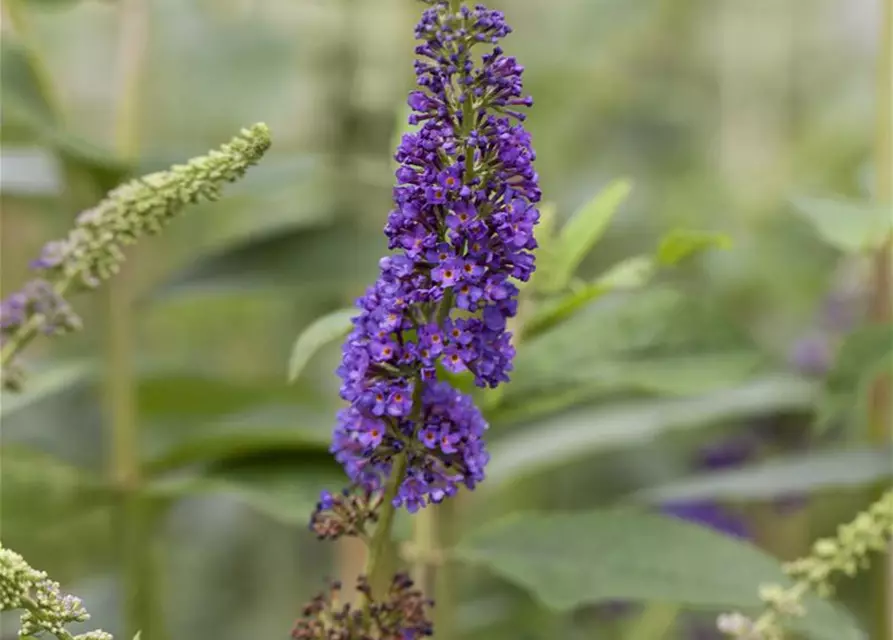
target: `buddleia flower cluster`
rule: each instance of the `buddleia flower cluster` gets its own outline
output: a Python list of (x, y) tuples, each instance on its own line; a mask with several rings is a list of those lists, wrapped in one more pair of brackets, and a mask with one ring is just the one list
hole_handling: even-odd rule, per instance
[(65, 295), (94, 288), (117, 272), (124, 258), (122, 249), (145, 235), (157, 233), (188, 204), (217, 199), (224, 184), (240, 179), (249, 167), (257, 163), (270, 146), (269, 129), (263, 124), (257, 124), (241, 133), (219, 149), (169, 170), (148, 175), (123, 184), (112, 191), (98, 205), (78, 215), (74, 228), (66, 238), (47, 243), (38, 258), (30, 264), (36, 277), (0, 303), (0, 342), (2, 346), (3, 388), (15, 390), (22, 384), (21, 370), (14, 361), (15, 356), (37, 334), (58, 335), (79, 329), (82, 323), (66, 301)]
[(395, 156), (399, 164), (393, 204), (385, 229), (393, 254), (381, 259), (379, 278), (356, 303), (359, 311), (342, 352), (340, 395), (349, 405), (339, 413), (331, 450), (356, 486), (375, 491), (382, 488), (398, 456), (405, 456), (406, 470), (391, 502), (412, 512), (456, 493), (460, 484), (472, 488), (483, 479), (488, 456), (483, 439), (487, 424), (471, 399), (438, 378), (438, 367), (453, 373), (470, 372), (479, 387), (494, 387), (508, 380), (514, 353), (506, 323), (517, 311), (518, 281), (527, 281), (534, 269), (534, 228), (540, 194), (530, 137), (523, 127), (521, 109), (531, 105), (531, 99), (522, 95), (522, 67), (495, 43), (511, 32), (502, 13), (479, 6), (472, 8), (439, 1), (426, 10), (415, 31), (418, 41), (415, 68), (419, 89), (409, 95), (410, 123), (419, 125), (417, 132), (404, 135)]
[(23, 638), (49, 633), (62, 640), (112, 640), (112, 636), (104, 631), (98, 630), (76, 635), (66, 630), (66, 625), (88, 621), (90, 617), (79, 599), (69, 594), (63, 594), (58, 583), (49, 579), (46, 573), (34, 569), (18, 554), (8, 549), (0, 547), (0, 612), (21, 610), (21, 615), (19, 636)]
[[(522, 123), (532, 100), (522, 93), (522, 67), (498, 45), (511, 31), (501, 12), (452, 0), (430, 2), (415, 30), (417, 40), (415, 70), (418, 88), (407, 98), (416, 132), (404, 135), (394, 156), (398, 164), (392, 207), (384, 230), (392, 253), (380, 259), (378, 279), (360, 298), (337, 372), (341, 380), (340, 397), (348, 404), (338, 414), (330, 450), (349, 476), (350, 487), (339, 495), (323, 493), (309, 526), (320, 539), (356, 535), (369, 541), (368, 582), (361, 582), (362, 609), (339, 608), (320, 599), (307, 610), (294, 638), (389, 638), (411, 640), (432, 633), (423, 613), (422, 594), (397, 598), (409, 588), (406, 578), (397, 576), (384, 600), (380, 561), (397, 507), (413, 512), (454, 495), (462, 485), (472, 490), (483, 479), (489, 456), (483, 439), (488, 426), (472, 398), (453, 387), (443, 374), (468, 373), (478, 387), (491, 388), (508, 381), (515, 353), (506, 322), (517, 313), (519, 287), (533, 273), (540, 194), (531, 140)], [(395, 612), (392, 626), (368, 629), (376, 605)], [(373, 536), (367, 536), (367, 524), (377, 522)]]
[(356, 590), (365, 596), (365, 606), (354, 607), (349, 603), (342, 603), (340, 597), (341, 583), (336, 581), (331, 584), (328, 594), (320, 594), (304, 607), (303, 616), (295, 625), (291, 635), (294, 640), (412, 640), (433, 635), (432, 625), (428, 617), (428, 611), (434, 603), (425, 598), (406, 574), (400, 573), (394, 577), (384, 598), (378, 601), (372, 596), (370, 585), (364, 577), (359, 577)]
[(839, 527), (837, 534), (834, 538), (821, 539), (814, 543), (810, 556), (785, 564), (785, 571), (794, 581), (793, 586), (767, 585), (761, 588), (760, 595), (767, 608), (759, 618), (753, 619), (739, 612), (724, 614), (718, 618), (718, 629), (737, 640), (783, 640), (785, 636), (782, 623), (786, 617), (801, 617), (805, 612), (802, 600), (807, 593), (814, 592), (823, 597), (830, 597), (834, 591), (832, 581), (839, 573), (851, 577), (868, 567), (872, 553), (883, 553), (893, 537), (893, 490), (885, 493), (880, 499), (850, 522)]

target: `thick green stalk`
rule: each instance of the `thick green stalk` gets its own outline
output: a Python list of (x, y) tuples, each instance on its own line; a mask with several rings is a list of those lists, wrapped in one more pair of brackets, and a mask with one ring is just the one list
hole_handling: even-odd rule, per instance
[[(145, 640), (155, 640), (162, 635), (163, 624), (158, 611), (151, 550), (152, 542), (152, 521), (151, 506), (143, 494), (143, 481), (139, 455), (139, 432), (134, 365), (136, 351), (135, 322), (132, 301), (132, 263), (123, 267), (120, 273), (108, 283), (104, 300), (106, 371), (104, 386), (110, 457), (108, 463), (110, 476), (119, 493), (119, 504), (116, 516), (120, 537), (126, 635), (132, 638), (138, 631)], [(115, 124), (115, 146), (118, 157), (131, 162), (139, 155), (138, 119), (140, 100), (139, 89), (147, 38), (146, 29), (148, 14), (144, 0), (120, 0), (119, 8), (118, 55), (118, 89)]]
[(405, 453), (399, 453), (393, 460), (391, 473), (388, 479), (380, 510), (378, 523), (370, 541), (365, 572), (372, 590), (372, 596), (376, 599), (380, 598), (386, 593), (389, 581), (387, 556), (392, 540), (393, 522), (396, 510), (392, 503), (404, 478), (407, 466), (407, 457)]
[[(893, 0), (881, 0), (880, 41), (877, 77), (877, 118), (875, 152), (876, 200), (884, 206), (893, 207)], [(891, 279), (893, 238), (888, 238), (887, 243), (875, 255), (872, 300), (872, 318), (875, 322), (889, 324), (893, 318), (893, 283)], [(883, 375), (872, 388), (869, 421), (869, 441), (879, 447), (888, 446), (893, 436), (890, 425), (893, 418), (893, 399), (891, 395), (891, 378)], [(880, 563), (882, 568), (878, 573), (878, 590), (872, 637), (883, 638), (893, 638), (893, 543), (888, 546), (886, 562)]]

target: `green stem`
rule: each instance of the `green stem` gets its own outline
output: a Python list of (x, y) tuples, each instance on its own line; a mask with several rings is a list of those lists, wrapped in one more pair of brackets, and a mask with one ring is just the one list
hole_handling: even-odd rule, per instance
[(384, 595), (388, 587), (388, 578), (387, 553), (391, 543), (394, 516), (396, 511), (393, 501), (404, 478), (407, 466), (407, 454), (403, 452), (395, 456), (392, 465), (392, 470), (387, 482), (379, 515), (379, 520), (369, 544), (369, 551), (365, 571), (371, 587), (373, 598), (378, 599)]
[[(129, 638), (139, 632), (144, 639), (155, 640), (163, 633), (163, 621), (158, 612), (152, 555), (152, 519), (151, 506), (143, 494), (143, 481), (139, 453), (139, 432), (134, 365), (136, 348), (135, 321), (132, 304), (132, 279), (133, 267), (131, 263), (109, 282), (104, 306), (106, 330), (106, 371), (105, 388), (108, 435), (110, 446), (109, 472), (113, 482), (120, 492), (120, 502), (117, 513), (121, 544), (126, 633)], [(118, 156), (127, 161), (133, 161), (138, 154), (138, 110), (140, 103), (140, 81), (147, 41), (146, 27), (148, 18), (144, 0), (121, 0), (119, 6), (117, 99), (115, 129), (115, 145)]]
[[(877, 119), (875, 151), (876, 201), (888, 207), (893, 206), (893, 0), (882, 0), (880, 26), (880, 44), (877, 83)], [(878, 251), (874, 261), (874, 277), (872, 303), (872, 319), (879, 323), (890, 323), (893, 318), (893, 284), (891, 278), (893, 239), (888, 238), (887, 244)], [(869, 418), (869, 441), (879, 447), (888, 446), (891, 440), (891, 420), (893, 416), (893, 400), (891, 396), (891, 378), (883, 375), (874, 385), (871, 395), (871, 408)], [(889, 545), (886, 560), (880, 563), (881, 570), (877, 572), (877, 593), (872, 637), (883, 638), (893, 638), (893, 549)]]

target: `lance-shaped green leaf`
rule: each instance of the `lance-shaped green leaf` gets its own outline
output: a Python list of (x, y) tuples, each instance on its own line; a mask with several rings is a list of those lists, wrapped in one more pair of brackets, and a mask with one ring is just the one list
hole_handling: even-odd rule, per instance
[(839, 420), (854, 420), (862, 424), (867, 414), (868, 387), (884, 372), (893, 372), (893, 324), (874, 324), (859, 329), (845, 338), (837, 354), (833, 368), (826, 377), (816, 423), (821, 430)]
[[(630, 600), (669, 603), (697, 609), (732, 609), (757, 610), (763, 606), (758, 594), (761, 584), (790, 584), (777, 561), (752, 545), (680, 520), (631, 510), (598, 510), (590, 512), (526, 514), (511, 516), (465, 536), (453, 551), (454, 558), (490, 569), (502, 577), (528, 590), (547, 606), (558, 611), (570, 611), (580, 606), (615, 600)], [(828, 602), (814, 597), (805, 599), (807, 615), (793, 626), (815, 640), (862, 640), (864, 636), (850, 616)]]
[(3, 97), (2, 126), (5, 142), (38, 143), (50, 149), (64, 160), (72, 162), (89, 170), (103, 188), (109, 188), (121, 180), (127, 173), (127, 167), (109, 151), (63, 129), (51, 97), (47, 95), (49, 90), (48, 81), (35, 66), (37, 62), (33, 53), (13, 36), (6, 35), (0, 45), (0, 79)]
[(288, 452), (315, 460), (329, 457), (328, 450), (331, 439), (331, 415), (313, 408), (290, 405), (275, 405), (252, 408), (192, 427), (179, 437), (169, 437), (158, 443), (145, 456), (145, 466), (147, 474), (156, 476), (200, 464), (270, 452)]
[(0, 518), (3, 524), (3, 541), (29, 557), (40, 558), (45, 568), (55, 577), (67, 581), (87, 571), (95, 571), (111, 561), (109, 507), (113, 502), (113, 491), (101, 478), (50, 455), (27, 447), (5, 444), (0, 451)]
[(893, 451), (861, 448), (852, 450), (798, 453), (739, 468), (712, 472), (646, 489), (633, 494), (630, 498), (647, 502), (727, 499), (736, 500), (766, 500), (786, 495), (808, 493), (829, 489), (861, 487), (888, 479), (893, 475)]
[(358, 314), (355, 309), (341, 309), (323, 316), (311, 323), (296, 339), (292, 349), (288, 365), (288, 380), (292, 382), (296, 380), (316, 352), (327, 344), (348, 334), (352, 326), (351, 319)]
[(815, 401), (816, 389), (806, 381), (793, 377), (773, 376), (694, 397), (627, 401), (593, 409), (582, 409), (545, 420), (493, 442), (490, 448), (491, 460), (488, 466), (488, 478), (481, 491), (495, 490), (519, 478), (557, 468), (600, 452), (628, 448), (651, 440), (673, 430), (701, 428), (720, 421), (771, 413), (777, 411), (808, 408)]
[(189, 496), (215, 494), (229, 496), (262, 514), (286, 525), (306, 527), (321, 491), (325, 489), (333, 491), (340, 490), (347, 481), (344, 472), (331, 457), (315, 460), (280, 456), (270, 461), (254, 458), (222, 462), (199, 476), (162, 479), (151, 482), (148, 490), (153, 496), (171, 499), (177, 499)]
[(714, 248), (727, 249), (731, 247), (731, 239), (726, 235), (712, 232), (689, 230), (673, 230), (661, 239), (657, 252), (657, 262), (662, 266), (673, 266), (694, 255), (707, 249)]
[(28, 376), (25, 390), (18, 393), (13, 393), (6, 391), (0, 392), (0, 419), (8, 419), (15, 414), (32, 406), (61, 394), (68, 390), (90, 382), (94, 379), (97, 372), (96, 362), (87, 360), (58, 363)]
[(799, 196), (790, 199), (795, 213), (810, 224), (818, 235), (829, 245), (847, 253), (862, 253), (877, 250), (888, 239), (893, 228), (893, 211), (889, 205), (865, 203), (851, 200)]
[(602, 296), (614, 291), (636, 289), (648, 283), (654, 274), (654, 260), (648, 256), (634, 256), (611, 267), (601, 276), (591, 283), (578, 286), (571, 293), (554, 300), (547, 300), (542, 305), (522, 327), (521, 333), (524, 338), (529, 339), (559, 324)]
[(601, 238), (620, 206), (628, 196), (632, 188), (632, 183), (624, 178), (611, 183), (572, 216), (561, 229), (554, 253), (554, 267), (549, 274), (551, 282), (542, 284), (552, 290), (561, 290), (569, 284), (579, 265)]

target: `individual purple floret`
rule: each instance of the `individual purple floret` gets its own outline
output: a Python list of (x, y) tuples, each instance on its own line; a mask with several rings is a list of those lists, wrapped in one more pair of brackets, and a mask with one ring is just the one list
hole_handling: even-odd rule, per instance
[[(409, 95), (410, 123), (421, 125), (418, 131), (404, 136), (394, 156), (399, 164), (393, 204), (385, 229), (393, 254), (381, 259), (379, 280), (357, 302), (360, 312), (343, 350), (341, 397), (350, 404), (339, 415), (332, 450), (353, 481), (368, 489), (381, 488), (396, 453), (405, 453), (409, 467), (393, 503), (411, 511), (455, 493), (460, 483), (472, 487), (482, 479), (487, 457), (482, 437), (487, 425), (470, 399), (437, 379), (438, 366), (454, 374), (469, 371), (478, 387), (494, 387), (509, 379), (514, 353), (506, 321), (517, 313), (517, 281), (527, 281), (534, 269), (534, 228), (540, 194), (529, 135), (519, 123), (525, 117), (517, 110), (532, 103), (521, 94), (522, 67), (493, 43), (511, 32), (501, 13), (479, 6), (451, 11), (447, 2), (438, 2), (426, 11), (415, 31), (420, 43), (415, 66), (419, 89)], [(471, 48), (483, 43), (490, 50), (472, 57)]]
[[(739, 514), (714, 501), (706, 500), (668, 502), (662, 505), (661, 510), (664, 514), (708, 527), (729, 536), (746, 539), (752, 535), (748, 522)], [(758, 452), (759, 440), (749, 434), (739, 434), (710, 444), (699, 451), (694, 466), (699, 469), (708, 470), (720, 470), (736, 468), (748, 461)]]
[(804, 375), (818, 377), (826, 375), (833, 364), (834, 354), (830, 338), (820, 333), (812, 333), (796, 341), (792, 347), (788, 357), (791, 365)]

